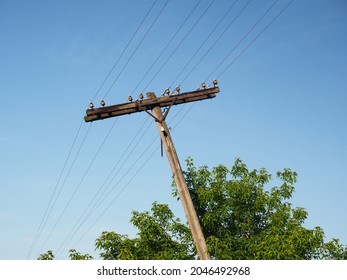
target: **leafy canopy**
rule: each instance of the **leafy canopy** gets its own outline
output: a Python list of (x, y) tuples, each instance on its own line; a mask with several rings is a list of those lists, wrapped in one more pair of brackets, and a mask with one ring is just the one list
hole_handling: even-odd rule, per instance
[[(84, 254), (84, 255), (79, 252), (78, 253), (75, 249), (71, 249), (70, 251), (69, 249), (69, 256), (70, 260), (91, 260), (94, 258), (88, 254)], [(55, 257), (52, 251), (50, 250), (48, 250), (47, 253), (40, 254), (38, 258), (38, 260), (54, 260)]]
[[(294, 185), (297, 180), (297, 173), (287, 168), (276, 173), (276, 181), (279, 185), (266, 190), (268, 185), (274, 180), (266, 169), (254, 170), (248, 170), (247, 166), (238, 158), (230, 170), (225, 165), (219, 165), (211, 170), (206, 166), (196, 168), (191, 158), (186, 161), (187, 165), (185, 176), (211, 256), (215, 259), (341, 259), (347, 259), (346, 246), (341, 245), (337, 239), (324, 244), (324, 232), (319, 226), (309, 230), (303, 226), (308, 214), (304, 208), (294, 208), (289, 201), (294, 192)], [(147, 212), (142, 213), (134, 212), (131, 221), (139, 230), (137, 237), (133, 239), (113, 232), (103, 232), (101, 237), (96, 240), (96, 248), (102, 250), (101, 257), (105, 259), (193, 259), (197, 258), (194, 244), (188, 227), (175, 217), (169, 207), (155, 202), (151, 213)], [(177, 189), (175, 187), (172, 195), (178, 199)]]
[[(275, 180), (266, 169), (250, 170), (240, 159), (236, 159), (231, 169), (223, 165), (219, 165), (211, 169), (206, 166), (196, 168), (191, 158), (186, 160), (187, 166), (185, 177), (212, 259), (287, 259), (291, 260), (312, 259), (347, 259), (347, 247), (340, 244), (338, 239), (334, 239), (326, 243), (324, 241), (324, 232), (319, 226), (309, 230), (303, 226), (308, 214), (304, 208), (295, 207), (289, 202), (294, 192), (294, 185), (297, 180), (297, 173), (287, 168), (276, 173)], [(154, 202), (151, 211), (141, 213), (133, 210), (131, 221), (138, 230), (138, 235), (134, 238), (114, 232), (103, 232), (100, 237), (96, 239), (95, 248), (101, 251), (100, 256), (104, 260), (121, 259), (127, 260), (166, 259), (196, 259), (197, 255), (189, 227), (176, 218), (168, 206)], [(82, 255), (74, 250), (70, 250), (70, 259), (89, 259), (90, 255)], [(40, 255), (39, 259), (54, 259), (53, 253), (49, 250), (47, 254)], [(173, 196), (178, 199), (177, 189), (173, 188)], [(268, 187), (275, 182), (276, 186)]]
[[(272, 187), (269, 191), (265, 190), (266, 185), (272, 181), (272, 177), (265, 169), (251, 170), (238, 158), (230, 170), (221, 164), (211, 170), (204, 166), (197, 169), (194, 165), (192, 160), (188, 158), (187, 163), (186, 180), (204, 233), (206, 238), (211, 255), (216, 259), (311, 259), (315, 248), (319, 247), (323, 240), (323, 231), (318, 227), (312, 230), (304, 228), (303, 223), (307, 216), (307, 211), (302, 208), (293, 208), (288, 201), (292, 196), (294, 191), (294, 184), (297, 180), (297, 174), (289, 169), (277, 172), (276, 176), (281, 185)], [(177, 197), (177, 193), (175, 189), (173, 194)]]
[(152, 206), (151, 213), (147, 212), (141, 213), (133, 211), (131, 221), (139, 231), (138, 236), (131, 240), (127, 235), (123, 235), (112, 232), (103, 232), (101, 236), (96, 241), (96, 248), (104, 251), (100, 255), (102, 259), (109, 260), (115, 259), (136, 260), (167, 259), (193, 259), (195, 254), (189, 229), (186, 225), (180, 223), (179, 219), (175, 218), (172, 212), (167, 205), (159, 204), (155, 202)]

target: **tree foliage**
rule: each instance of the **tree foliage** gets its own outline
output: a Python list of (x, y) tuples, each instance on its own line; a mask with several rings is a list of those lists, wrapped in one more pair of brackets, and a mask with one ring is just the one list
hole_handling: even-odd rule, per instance
[[(307, 211), (302, 208), (293, 208), (288, 200), (292, 197), (294, 190), (293, 184), (297, 181), (297, 174), (289, 169), (285, 169), (276, 174), (279, 184), (266, 191), (266, 187), (272, 180), (272, 176), (264, 169), (250, 171), (241, 160), (237, 159), (230, 171), (226, 166), (220, 165), (210, 170), (205, 166), (198, 169), (194, 166), (192, 159), (187, 159), (186, 179), (211, 254), (216, 259), (311, 259), (316, 249), (323, 243), (324, 232), (318, 227), (311, 230), (303, 227), (303, 223), (307, 217)], [(176, 189), (173, 195), (177, 197)]]
[(195, 254), (190, 233), (188, 227), (181, 223), (179, 219), (175, 218), (172, 212), (167, 205), (159, 204), (155, 202), (152, 206), (151, 212), (140, 213), (133, 210), (131, 221), (139, 231), (138, 236), (132, 239), (125, 235), (118, 234), (114, 232), (103, 232), (101, 236), (95, 241), (96, 248), (102, 250), (100, 257), (106, 260), (118, 259), (133, 260), (141, 260), (160, 259), (164, 260), (185, 259), (193, 259)]
[[(70, 249), (72, 250), (69, 250), (69, 259), (72, 260), (92, 260), (93, 258), (91, 255), (87, 254), (82, 254), (74, 249)], [(56, 258), (51, 250), (48, 250), (47, 253), (40, 254), (38, 258), (38, 260), (53, 260)]]
[[(186, 161), (187, 165), (185, 177), (207, 244), (212, 259), (230, 259), (271, 260), (282, 259), (291, 260), (314, 259), (347, 259), (347, 246), (340, 244), (338, 239), (333, 239), (328, 242), (324, 241), (324, 232), (319, 226), (312, 229), (305, 228), (304, 223), (308, 216), (307, 210), (300, 207), (294, 207), (290, 202), (295, 190), (294, 185), (297, 181), (297, 173), (287, 168), (276, 173), (275, 178), (265, 169), (249, 170), (246, 165), (240, 159), (236, 159), (233, 166), (229, 169), (222, 164), (210, 169), (206, 166), (196, 168), (191, 158)], [(167, 205), (154, 202), (151, 211), (140, 212), (132, 211), (131, 223), (139, 230), (135, 238), (113, 232), (103, 232), (95, 242), (96, 249), (100, 250), (100, 258), (107, 260), (160, 260), (193, 259), (198, 258), (193, 240), (187, 224), (183, 223), (175, 216)], [(70, 259), (78, 260), (83, 259), (93, 259), (89, 254), (83, 255), (74, 250), (70, 250)], [(40, 255), (39, 259), (45, 260), (54, 259), (53, 251), (49, 251), (45, 254)], [(177, 190), (173, 182), (173, 196), (179, 200)]]
[[(308, 214), (304, 208), (297, 207), (295, 209), (289, 201), (292, 197), (294, 192), (294, 185), (297, 180), (297, 173), (287, 168), (276, 173), (275, 180), (266, 169), (251, 170), (238, 158), (230, 170), (222, 164), (210, 169), (206, 165), (196, 169), (192, 159), (188, 159), (185, 175), (188, 187), (202, 227), (212, 259), (287, 259), (291, 260), (312, 259), (347, 259), (347, 248), (336, 239), (324, 244), (324, 232), (319, 226), (309, 230), (303, 226)], [(131, 221), (139, 230), (137, 237), (132, 239), (126, 235), (122, 235), (112, 232), (103, 232), (100, 238), (96, 239), (96, 248), (102, 250), (101, 257), (105, 259), (193, 259), (197, 257), (190, 232), (186, 224), (180, 223), (179, 219), (175, 218), (168, 206), (154, 203), (152, 209), (152, 213), (146, 212), (142, 213), (134, 212)], [(267, 186), (275, 181), (278, 185), (270, 188)], [(175, 187), (172, 196), (179, 197)]]
[(40, 254), (38, 258), (38, 260), (54, 260), (55, 257), (52, 251), (50, 250), (48, 250), (47, 253)]
[(91, 260), (94, 258), (91, 255), (87, 254), (81, 254), (81, 253), (76, 251), (75, 249), (71, 249), (70, 251), (69, 249), (69, 256), (70, 260)]

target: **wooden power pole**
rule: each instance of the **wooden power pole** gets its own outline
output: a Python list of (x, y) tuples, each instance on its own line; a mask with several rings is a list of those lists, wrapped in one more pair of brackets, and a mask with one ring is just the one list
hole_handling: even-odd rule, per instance
[[(165, 149), (178, 191), (179, 196), (183, 206), (185, 213), (199, 256), (201, 260), (209, 260), (210, 257), (204, 236), (194, 207), (183, 173), (170, 133), (165, 121), (167, 115), (171, 107), (175, 105), (202, 100), (207, 99), (214, 98), (219, 91), (216, 81), (214, 81), (215, 88), (206, 88), (199, 90), (190, 92), (174, 94), (157, 98), (154, 93), (150, 92), (147, 95), (148, 99), (142, 100), (138, 100), (134, 102), (126, 103), (98, 108), (94, 109), (93, 103), (89, 104), (91, 108), (86, 111), (85, 121), (90, 122), (107, 118), (144, 111), (151, 115), (155, 120), (160, 137)], [(169, 107), (163, 116), (160, 108), (169, 106)], [(147, 111), (151, 109), (151, 113)]]

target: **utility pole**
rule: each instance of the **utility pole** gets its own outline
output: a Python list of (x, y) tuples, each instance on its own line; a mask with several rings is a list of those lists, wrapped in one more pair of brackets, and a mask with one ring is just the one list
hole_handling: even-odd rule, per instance
[[(214, 88), (209, 88), (203, 83), (204, 89), (185, 93), (171, 94), (167, 91), (168, 95), (157, 98), (153, 92), (147, 93), (148, 99), (127, 103), (110, 106), (106, 106), (94, 109), (94, 106), (91, 102), (90, 107), (86, 112), (85, 121), (88, 122), (138, 112), (145, 111), (155, 119), (158, 131), (165, 149), (178, 191), (179, 196), (183, 206), (184, 210), (199, 256), (201, 260), (211, 260), (204, 236), (194, 207), (183, 173), (170, 133), (165, 121), (166, 117), (172, 106), (185, 103), (214, 98), (219, 91), (217, 86), (217, 81), (214, 81)], [(160, 108), (170, 106), (163, 116)], [(103, 100), (101, 103), (104, 104)]]

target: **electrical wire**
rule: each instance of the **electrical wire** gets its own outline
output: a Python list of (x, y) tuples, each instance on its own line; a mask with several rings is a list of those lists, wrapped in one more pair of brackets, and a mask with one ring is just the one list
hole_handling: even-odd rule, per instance
[[(185, 23), (189, 18), (199, 4), (200, 4), (201, 0), (194, 6), (194, 7), (179, 28), (176, 32), (173, 37), (166, 46), (162, 52), (158, 57), (154, 63), (153, 62), (152, 66), (146, 74), (147, 76), (147, 74), (151, 69), (156, 62), (164, 51), (166, 50), (169, 44), (177, 34)], [(201, 16), (190, 31), (181, 42), (180, 45), (184, 40), (189, 34), (200, 20), (202, 17), (207, 11), (213, 3), (215, 1), (212, 1), (210, 5), (209, 5)], [(177, 46), (176, 51), (178, 48)], [(165, 7), (164, 5), (163, 9)]]
[[(57, 195), (53, 204), (53, 206), (55, 205), (60, 194), (63, 188), (64, 187), (68, 177), (72, 170), (78, 157), (88, 135), (92, 126), (92, 124), (90, 124), (84, 137), (73, 160), (72, 164), (71, 164), (69, 169), (66, 175), (62, 185), (60, 188), (58, 195)], [(43, 231), (43, 229), (48, 219), (48, 218), (52, 211), (54, 207), (52, 207), (49, 212), (47, 216), (47, 218), (42, 228)], [(41, 251), (41, 250), (42, 249), (38, 250)]]
[[(125, 190), (133, 180), (146, 165), (156, 152), (158, 151), (159, 147), (156, 147), (150, 155), (143, 164), (142, 164), (131, 178), (116, 195), (107, 205), (104, 209), (94, 221), (82, 235), (79, 239), (75, 245), (76, 246), (86, 235), (95, 225), (109, 209), (115, 202), (119, 197)], [(154, 142), (158, 140), (159, 136), (156, 136), (153, 140), (146, 148), (137, 159), (134, 164), (130, 167), (122, 178), (124, 178), (129, 172), (143, 156), (149, 149), (149, 148), (153, 146)], [(120, 182), (119, 180), (117, 184)]]
[[(111, 181), (106, 185), (109, 180), (121, 161), (128, 151), (139, 134), (147, 123), (149, 119), (149, 116), (145, 121), (142, 126), (138, 131), (121, 156), (110, 172), (97, 192), (93, 197), (77, 221), (74, 226), (65, 239), (62, 244), (58, 249), (56, 253), (65, 248), (62, 247), (67, 245), (68, 241), (70, 241), (80, 228), (105, 199), (107, 198), (108, 194), (105, 195), (106, 191), (108, 190), (115, 178), (128, 160), (147, 132), (150, 126), (147, 126), (139, 139), (125, 159), (120, 167), (114, 175)], [(87, 213), (88, 209), (90, 211)]]
[[(170, 0), (167, 0), (165, 4), (162, 8), (157, 16), (145, 34), (142, 38), (140, 42), (135, 49), (123, 67), (121, 71), (113, 82), (111, 86), (105, 95), (104, 100), (108, 94), (115, 83), (128, 64), (135, 53), (139, 48), (141, 44), (159, 17)], [(130, 40), (120, 56), (114, 65), (97, 92), (93, 98), (94, 99), (100, 91), (103, 86), (110, 75), (113, 71), (118, 62), (125, 51), (129, 45), (144, 21), (150, 12), (157, 1), (155, 1), (148, 12), (138, 28), (135, 32), (133, 36)], [(54, 227), (44, 243), (45, 244), (53, 232), (56, 226), (61, 219), (62, 215), (63, 215), (74, 196), (81, 184), (87, 174), (89, 170), (89, 167), (88, 169), (83, 176), (81, 180), (79, 185), (78, 185), (68, 203), (65, 207)], [(67, 179), (68, 175), (66, 178)]]
[[(107, 205), (104, 209), (97, 217), (94, 221), (80, 237), (76, 243), (74, 243), (74, 247), (76, 247), (83, 239), (87, 234), (96, 224), (102, 217), (111, 207), (120, 196), (128, 187), (130, 184), (134, 179), (146, 165), (149, 161), (159, 149), (159, 147), (156, 147), (145, 161), (138, 169), (124, 186), (113, 198)], [(128, 173), (143, 156), (153, 145), (158, 139), (159, 137), (160, 136), (156, 136), (145, 149), (141, 155), (135, 160), (135, 162), (115, 185), (113, 189), (114, 190), (115, 188)], [(196, 104), (197, 103), (193, 103), (190, 107), (179, 120), (175, 126), (170, 131), (174, 131), (179, 125), (183, 120), (190, 112)], [(184, 107), (186, 106), (184, 105), (183, 105), (180, 110), (176, 113), (172, 119), (172, 120), (176, 118)], [(110, 196), (112, 192), (111, 192), (107, 194), (108, 198)], [(101, 206), (101, 204), (98, 205)]]
[[(120, 158), (107, 177), (102, 185), (87, 206), (72, 229), (66, 237), (56, 252), (56, 256), (63, 251), (68, 245), (80, 229), (98, 208), (102, 205), (106, 198), (110, 197), (117, 187), (133, 168), (135, 164), (132, 165), (114, 185), (109, 191), (105, 194), (116, 177), (129, 158), (135, 150), (138, 145), (149, 128), (152, 125), (151, 122), (128, 155), (126, 159), (113, 177), (108, 184), (106, 188), (105, 187), (98, 199), (97, 197), (98, 195), (109, 179), (118, 165), (120, 161), (129, 149), (141, 130), (147, 122), (149, 118), (149, 116), (145, 121), (141, 128), (137, 133)], [(135, 161), (136, 164), (154, 143), (158, 138), (158, 136), (156, 136), (139, 157)], [(173, 130), (177, 127), (182, 120), (191, 110), (194, 106), (191, 106), (178, 123), (174, 126)], [(185, 106), (187, 104), (184, 104), (173, 117), (171, 120), (172, 121), (176, 118)], [(89, 209), (91, 205), (94, 201), (94, 203), (91, 209)], [(141, 171), (139, 170), (136, 174), (137, 174)], [(130, 181), (126, 184), (129, 185)], [(125, 191), (123, 189), (121, 192)], [(121, 194), (119, 193), (117, 197)], [(89, 212), (85, 213), (89, 210)]]
[[(250, 0), (246, 2), (246, 3), (234, 18), (229, 24), (218, 37), (210, 47), (206, 51), (202, 56), (201, 58), (194, 66), (190, 71), (184, 78), (181, 82), (180, 85), (182, 85), (186, 80), (198, 66), (202, 62), (204, 58), (206, 58), (209, 52), (216, 46), (218, 41), (224, 36), (227, 31), (235, 22), (239, 17), (245, 10), (252, 0)], [(209, 79), (205, 79), (206, 82)]]
[[(64, 164), (57, 181), (54, 188), (53, 192), (50, 198), (47, 206), (35, 236), (27, 255), (27, 259), (29, 259), (37, 242), (41, 235), (49, 216), (48, 211), (50, 214), (55, 205), (56, 199), (52, 205), (51, 205), (61, 179), (71, 155), (73, 149), (80, 132), (83, 123), (83, 119), (80, 124), (71, 146), (69, 150), (68, 154), (65, 160)], [(60, 194), (61, 190), (61, 188), (59, 192)]]
[[(276, 20), (289, 6), (294, 0), (289, 1), (286, 6), (270, 21), (254, 39), (249, 43), (233, 61), (216, 77), (218, 79), (224, 74), (247, 49), (263, 34)], [(247, 33), (241, 40), (242, 41), (254, 28), (260, 21), (260, 20), (264, 18), (265, 16), (269, 11), (278, 1), (276, 1), (257, 22)], [(188, 110), (176, 125), (177, 127), (179, 124), (192, 109), (196, 104), (197, 103), (193, 103)], [(206, 81), (210, 79), (213, 73), (212, 73), (204, 80)], [(179, 84), (181, 85), (187, 77), (186, 75), (185, 79)], [(223, 60), (224, 62), (227, 58), (227, 55)], [(236, 45), (239, 46), (240, 42)], [(195, 66), (193, 69), (197, 68)], [(224, 34), (225, 32), (221, 33)], [(228, 54), (229, 55), (232, 53)], [(185, 103), (184, 106), (186, 105)]]
[(163, 54), (166, 50), (177, 35), (187, 21), (191, 16), (196, 9), (198, 7), (202, 0), (199, 0), (195, 6), (192, 9), (188, 15), (183, 22), (170, 39), (166, 45), (162, 50), (155, 60), (143, 76), (138, 83), (135, 88), (132, 92), (132, 96), (134, 93), (146, 77)]
[(157, 2), (159, 0), (155, 0), (140, 23), (128, 42), (121, 53), (118, 57), (116, 61), (113, 65), (111, 69), (108, 73), (98, 89), (92, 99), (92, 103), (93, 102), (105, 84), (109, 77), (116, 67), (131, 43), (147, 18), (150, 13)]
[(160, 72), (167, 63), (172, 57), (182, 44), (189, 35), (200, 21), (215, 1), (216, 0), (213, 0), (204, 11), (188, 32), (183, 38), (177, 46), (173, 51), (168, 57), (162, 65), (157, 71), (153, 77), (145, 87), (144, 92)]
[(253, 40), (249, 43), (235, 59), (224, 69), (221, 72), (217, 77), (218, 78), (222, 76), (235, 62), (255, 41), (270, 27), (285, 10), (291, 5), (294, 0), (291, 0), (273, 19), (274, 20), (271, 20)]
[(230, 56), (236, 49), (244, 40), (265, 17), (271, 10), (279, 1), (280, 0), (276, 0), (266, 11), (258, 20), (249, 30), (239, 41), (228, 53), (220, 62), (212, 71), (210, 75), (205, 79), (208, 80), (209, 80), (214, 72), (225, 62), (225, 60), (229, 58)]
[(162, 13), (165, 7), (166, 7), (170, 0), (167, 0), (163, 7), (161, 9), (152, 23), (134, 50), (126, 62), (121, 70), (118, 74), (109, 88), (103, 98), (104, 99), (106, 98), (116, 82), (117, 82), (120, 76), (123, 72), (126, 67), (129, 63), (134, 55), (141, 45), (156, 22), (159, 17)]
[[(198, 23), (204, 15), (214, 2), (215, 0), (210, 3), (210, 4), (205, 10), (198, 20), (197, 20), (193, 26), (183, 39), (182, 39), (180, 43), (176, 48), (174, 51), (169, 57), (170, 58), (174, 53), (187, 37)], [(183, 25), (187, 20), (192, 13), (200, 2), (200, 0), (188, 16), (179, 29), (181, 29), (181, 28)], [(179, 30), (175, 33), (174, 37), (178, 32)], [(164, 62), (164, 65), (162, 67), (166, 64)], [(107, 197), (109, 194), (105, 196)], [(168, 60), (167, 58), (166, 63)], [(122, 176), (121, 180), (123, 178)], [(81, 226), (80, 224), (79, 228)], [(165, 48), (164, 49), (165, 51)]]
[[(124, 70), (126, 66), (127, 66), (137, 50), (138, 50), (143, 41), (150, 31), (156, 22), (159, 17), (162, 13), (165, 7), (166, 7), (170, 0), (167, 0), (166, 2), (159, 12), (149, 28), (142, 38), (139, 43), (134, 50), (121, 70), (116, 78), (113, 82), (108, 90), (105, 95), (104, 98), (104, 100)], [(80, 183), (73, 194), (73, 197), (81, 184), (86, 175), (89, 170), (90, 169), (88, 168), (85, 173), (80, 182)], [(146, 18), (149, 13), (149, 11), (145, 17)], [(69, 204), (72, 199), (73, 198), (71, 198), (68, 204)], [(153, 7), (155, 3), (154, 3), (151, 8), (153, 8)], [(107, 80), (108, 77), (107, 76), (105, 80)], [(62, 215), (64, 212), (63, 210)], [(134, 34), (136, 34), (137, 30), (136, 32)], [(136, 35), (132, 36), (134, 37)], [(117, 60), (116, 64), (118, 62)], [(130, 43), (127, 45), (128, 46)], [(93, 160), (94, 161), (95, 157)], [(66, 209), (65, 207), (64, 210)]]
[[(34, 248), (36, 245), (39, 238), (42, 233), (45, 226), (48, 220), (49, 216), (50, 216), (55, 205), (65, 185), (67, 179), (72, 169), (75, 164), (77, 158), (83, 146), (91, 128), (91, 124), (88, 128), (86, 133), (84, 137), (72, 162), (63, 182), (53, 203), (51, 207), (46, 216), (46, 218), (42, 225), (40, 232), (37, 236), (36, 242), (35, 243), (32, 247), (30, 251), (30, 254), (28, 254), (28, 259), (32, 253)], [(79, 129), (76, 135), (75, 139), (78, 135), (79, 133)], [(75, 143), (75, 140), (74, 142), (71, 149), (71, 151)], [(70, 152), (69, 155), (71, 154)]]
[[(50, 215), (52, 211), (59, 196), (60, 191), (57, 197), (52, 206), (51, 205), (53, 199), (61, 179), (66, 167), (68, 161), (70, 157), (81, 129), (84, 120), (82, 120), (72, 144), (67, 157), (66, 158), (65, 162), (58, 179), (43, 216), (36, 234), (27, 255), (27, 259), (30, 257), (37, 242), (40, 237)], [(98, 89), (92, 99), (92, 103), (105, 84), (109, 77), (116, 67), (131, 43), (147, 18), (155, 5), (159, 0), (155, 0), (140, 23), (130, 39), (126, 45), (116, 61), (113, 65), (111, 69), (108, 73)], [(50, 213), (47, 215), (48, 211)]]
[(94, 155), (91, 161), (88, 166), (79, 182), (73, 192), (68, 201), (65, 205), (63, 209), (55, 223), (46, 239), (41, 247), (40, 252), (49, 240), (57, 226), (61, 220), (66, 211), (68, 207), (71, 203), (77, 192), (80, 188), (89, 171), (96, 159), (104, 145), (114, 127), (118, 120), (118, 118), (116, 118), (98, 149)]
[[(173, 86), (178, 79), (179, 77), (185, 70), (205, 44), (221, 23), (230, 12), (237, 2), (239, 0), (235, 0), (227, 10), (225, 13), (221, 18), (210, 32), (206, 37), (204, 41), (201, 43), (199, 47), (195, 52), (190, 58), (189, 60), (170, 85), (169, 88)], [(230, 25), (229, 26), (230, 28)]]
[[(132, 41), (145, 20), (148, 16), (157, 1), (157, 0), (152, 4), (152, 5), (146, 15), (141, 22), (137, 29), (120, 55), (110, 71), (99, 88), (99, 89), (94, 96), (92, 100), (94, 100), (100, 91), (115, 68), (121, 58)], [(139, 48), (141, 44), (155, 23), (170, 0), (167, 0), (167, 1), (160, 11), (159, 13), (145, 34), (142, 38), (140, 42), (135, 49), (120, 72), (117, 77), (114, 81), (104, 97), (105, 98), (115, 83), (118, 79), (120, 75), (128, 64), (135, 53)], [(65, 207), (59, 218), (48, 237), (44, 243), (45, 244), (51, 235), (53, 233), (54, 229), (60, 220), (66, 209), (72, 200), (75, 194), (82, 183), (89, 170), (91, 166), (91, 164), (83, 176), (79, 184), (75, 190), (67, 205)], [(93, 161), (93, 163), (95, 159), (94, 157)], [(66, 178), (67, 179), (68, 175)], [(64, 182), (65, 183), (66, 179)]]

